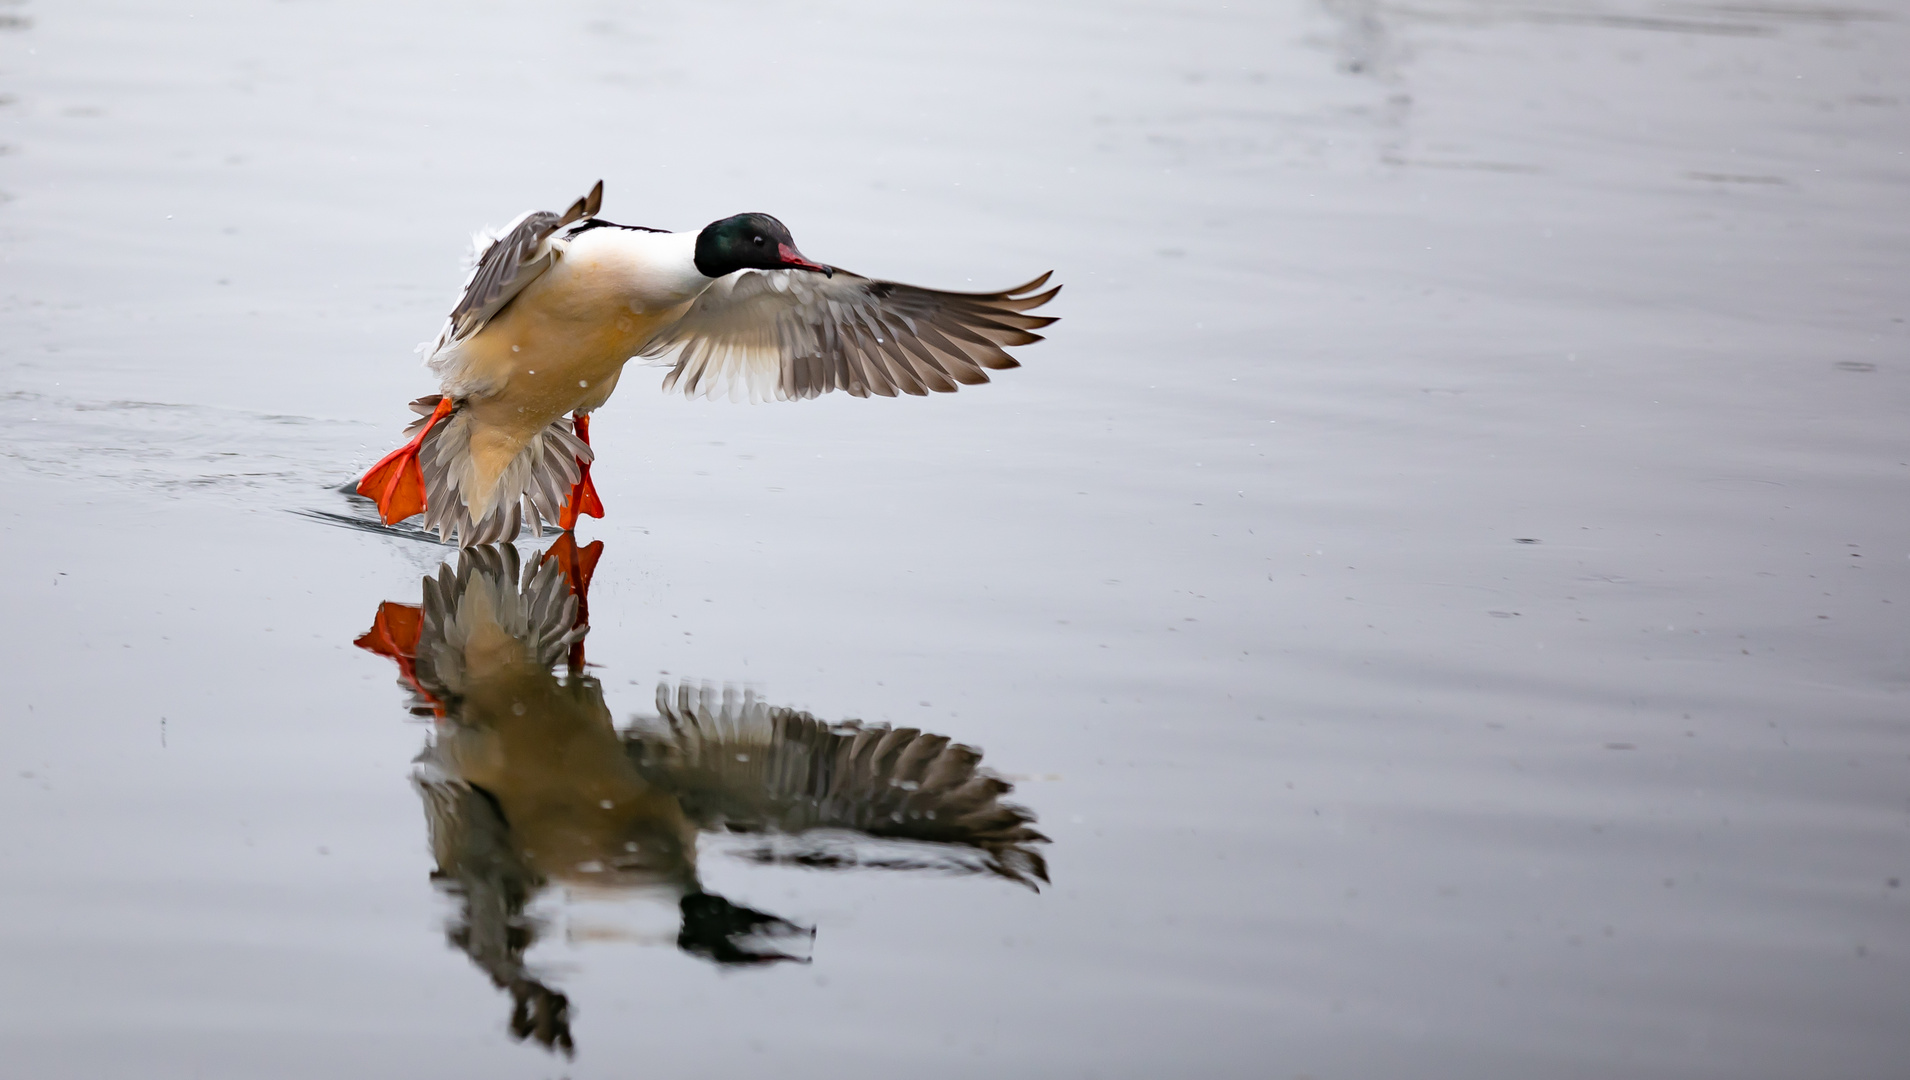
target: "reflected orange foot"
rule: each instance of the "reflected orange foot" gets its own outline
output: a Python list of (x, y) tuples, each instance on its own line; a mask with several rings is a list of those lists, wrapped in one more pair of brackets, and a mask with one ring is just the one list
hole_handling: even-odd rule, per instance
[[(577, 607), (572, 626), (588, 626), (589, 619), (587, 594), (592, 577), (604, 549), (604, 541), (598, 540), (580, 548), (574, 538), (574, 533), (566, 532), (541, 557), (540, 562), (555, 559), (562, 570), (572, 593), (577, 598)], [(569, 670), (575, 674), (581, 674), (585, 666), (584, 642), (580, 640), (570, 646), (567, 659)]]
[(447, 396), (441, 399), (424, 426), (410, 442), (385, 456), (366, 473), (357, 486), (357, 492), (377, 502), (382, 524), (390, 525), (422, 512), (427, 506), (419, 454), (424, 439), (435, 426), (455, 409), (454, 401)]
[(422, 610), (419, 606), (390, 601), (381, 603), (371, 628), (354, 641), (354, 645), (395, 661), (404, 680), (442, 712), (438, 700), (421, 686), (415, 673), (416, 655), (422, 627)]
[(543, 553), (540, 562), (555, 559), (564, 573), (572, 593), (580, 600), (580, 606), (586, 602), (589, 585), (604, 548), (604, 541), (598, 540), (580, 548), (572, 534), (566, 534)]
[(401, 662), (414, 659), (421, 634), (422, 607), (391, 601), (381, 603), (371, 628), (353, 642), (355, 646)]
[[(590, 477), (590, 464), (579, 460), (580, 474), (578, 482), (574, 485), (559, 514), (559, 527), (567, 531), (573, 529), (581, 516), (600, 518), (604, 516), (603, 508)], [(587, 415), (575, 415), (573, 419), (573, 429), (578, 438), (588, 446), (589, 419)]]

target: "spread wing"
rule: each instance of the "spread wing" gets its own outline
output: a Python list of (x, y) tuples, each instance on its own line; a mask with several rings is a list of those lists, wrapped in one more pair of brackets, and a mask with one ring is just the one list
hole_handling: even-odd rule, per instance
[(483, 246), (465, 284), (464, 291), (436, 340), (429, 346), (429, 355), (475, 334), (556, 260), (556, 252), (549, 241), (554, 233), (574, 223), (592, 218), (601, 207), (603, 186), (601, 179), (587, 195), (577, 200), (563, 215), (545, 211), (526, 212)]
[(1043, 340), (1035, 331), (1058, 320), (1025, 314), (1054, 298), (1060, 286), (1038, 293), (1050, 274), (999, 293), (952, 293), (875, 280), (837, 269), (832, 276), (797, 270), (745, 270), (717, 279), (696, 299), (682, 318), (645, 347), (640, 356), (675, 365), (664, 381), (666, 391), (680, 385), (688, 396), (726, 396), (756, 400), (810, 398), (838, 389), (859, 397), (955, 391), (959, 385), (988, 382), (987, 370), (1020, 366), (1004, 349)]
[[(676, 795), (686, 814), (702, 829), (786, 837), (834, 830), (803, 845), (773, 844), (751, 858), (816, 866), (853, 865), (991, 872), (1025, 884), (1046, 880), (1045, 860), (1030, 846), (1048, 839), (1033, 828), (1034, 814), (1002, 799), (1013, 785), (981, 769), (981, 752), (943, 736), (906, 728), (820, 721), (809, 713), (774, 707), (748, 695), (679, 686), (673, 701), (667, 686), (658, 687), (658, 718), (626, 732), (626, 747), (642, 774)], [(857, 852), (854, 834), (878, 840), (918, 842), (909, 851)]]

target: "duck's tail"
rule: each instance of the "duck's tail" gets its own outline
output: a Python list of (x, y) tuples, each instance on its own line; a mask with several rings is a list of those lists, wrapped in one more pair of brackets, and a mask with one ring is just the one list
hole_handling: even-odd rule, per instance
[(376, 464), (359, 483), (358, 492), (377, 501), (382, 521), (389, 525), (422, 512), (425, 526), (445, 541), (455, 534), (461, 547), (514, 539), (525, 522), (540, 537), (546, 521), (568, 528), (580, 514), (601, 517), (603, 512), (587, 470), (594, 455), (588, 443), (573, 433), (571, 422), (561, 419), (552, 422), (516, 452), (494, 476), (482, 476), (472, 453), (473, 419), (449, 397), (433, 395), (411, 402), (411, 408), (422, 416), (405, 430), (409, 441)]

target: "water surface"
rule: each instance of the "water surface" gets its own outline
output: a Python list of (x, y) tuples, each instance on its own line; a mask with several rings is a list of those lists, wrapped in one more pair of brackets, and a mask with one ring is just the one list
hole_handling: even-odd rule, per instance
[[(1901, 1076), (1910, 1046), (1910, 742), (1905, 741), (1910, 219), (1910, 26), (1891, 5), (1589, 1), (1092, 4), (387, 6), (16, 4), (0, 17), (0, 478), (6, 692), (0, 736), (0, 1019), (10, 1071), (29, 1076), (972, 1076)], [(471, 922), (423, 793), (448, 726), (390, 659), (354, 645), (389, 605), (418, 605), (454, 551), (313, 518), (361, 512), (333, 489), (396, 443), (408, 399), (435, 389), (408, 350), (444, 317), (468, 231), (573, 198), (602, 176), (612, 219), (682, 229), (745, 209), (776, 213), (816, 259), (929, 287), (995, 289), (1054, 268), (1062, 322), (991, 385), (931, 399), (734, 406), (661, 398), (636, 368), (593, 427), (604, 503), (582, 669), (537, 675), (538, 692), (622, 730), (590, 760), (622, 777), (680, 688), (779, 709), (975, 747), (1046, 873), (991, 871), (985, 844), (708, 818), (638, 770), (677, 854), (639, 881), (550, 869), (508, 920)], [(539, 1035), (536, 994), (518, 976), (564, 998), (574, 1059)], [(502, 952), (459, 944), (459, 926), (496, 929)], [(794, 957), (725, 963), (725, 945)]]

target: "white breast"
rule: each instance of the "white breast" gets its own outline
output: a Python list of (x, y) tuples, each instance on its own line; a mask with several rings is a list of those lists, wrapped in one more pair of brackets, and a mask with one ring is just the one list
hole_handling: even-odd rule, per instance
[(609, 290), (619, 293), (634, 314), (671, 308), (698, 295), (712, 281), (695, 268), (694, 260), (696, 233), (655, 233), (601, 226), (586, 232), (567, 243), (558, 268), (587, 280), (590, 291)]

